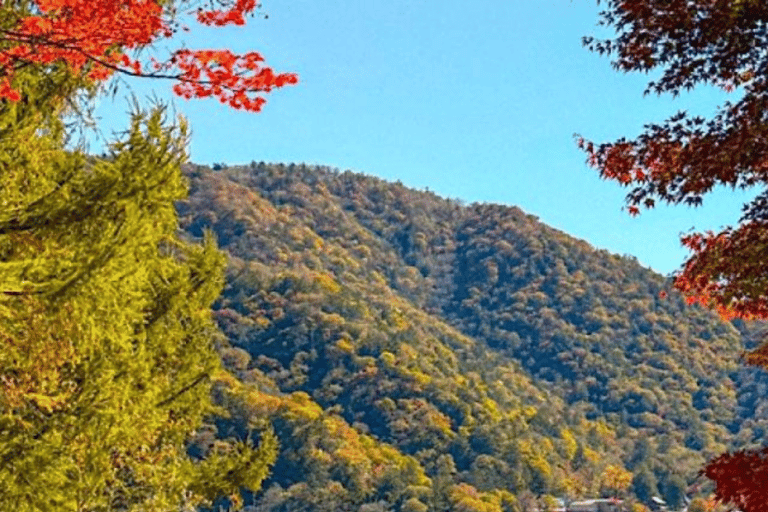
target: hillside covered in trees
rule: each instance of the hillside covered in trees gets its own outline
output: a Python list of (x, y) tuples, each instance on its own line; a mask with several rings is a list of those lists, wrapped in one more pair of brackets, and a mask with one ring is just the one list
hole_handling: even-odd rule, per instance
[(484, 204), (467, 205), (363, 175), (312, 166), (253, 163), (249, 167), (187, 166), (192, 195), (178, 206), (183, 228), (194, 239), (211, 230), (229, 257), (225, 290), (214, 307), (217, 321), (228, 340), (218, 343), (225, 365), (239, 378), (217, 397), (231, 415), (216, 425), (219, 435), (242, 435), (269, 422), (274, 427), (281, 446), (277, 461), (261, 492), (246, 501), (254, 511), (521, 511), (552, 496), (584, 497), (617, 496), (647, 501), (652, 495), (662, 496), (673, 506), (681, 504), (684, 495), (705, 491), (707, 483), (696, 475), (706, 460), (730, 448), (750, 446), (765, 436), (768, 408), (763, 400), (768, 381), (759, 371), (737, 365), (745, 344), (759, 337), (754, 328), (726, 323), (671, 291), (668, 281), (629, 258), (612, 255), (545, 225), (516, 207)]

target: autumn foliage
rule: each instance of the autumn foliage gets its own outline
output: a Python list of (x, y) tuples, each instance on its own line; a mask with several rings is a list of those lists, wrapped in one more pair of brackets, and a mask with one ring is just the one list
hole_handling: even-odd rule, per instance
[[(74, 74), (82, 75), (96, 82), (103, 81), (116, 73), (174, 80), (174, 93), (186, 98), (214, 97), (234, 108), (258, 112), (265, 102), (263, 95), (274, 88), (297, 83), (297, 75), (289, 73), (276, 73), (264, 64), (264, 58), (256, 52), (237, 55), (228, 50), (199, 50), (177, 49), (161, 61), (154, 58), (144, 61), (135, 56), (136, 52), (161, 39), (173, 36), (180, 28), (171, 5), (153, 0), (36, 0), (32, 3), (20, 2), (17, 19), (0, 27), (0, 97), (15, 101), (20, 99), (20, 92), (13, 85), (17, 70), (30, 66), (64, 65)], [(196, 11), (196, 21), (207, 26), (244, 25), (246, 16), (259, 7), (255, 0), (238, 0), (220, 9), (205, 10), (201, 8)]]
[[(498, 205), (466, 205), (367, 176), (315, 166), (253, 162), (242, 166), (187, 166), (191, 197), (179, 205), (180, 225), (194, 237), (210, 227), (230, 257), (225, 289), (214, 307), (217, 322), (234, 347), (223, 354), (226, 366), (248, 385), (258, 384), (252, 411), (273, 416), (281, 450), (265, 490), (253, 504), (258, 511), (375, 509), (380, 498), (390, 510), (421, 510), (415, 499), (433, 511), (519, 512), (529, 506), (546, 510), (535, 494), (568, 495), (575, 499), (622, 497), (649, 503), (652, 496), (662, 497), (674, 511), (682, 508), (685, 491), (705, 462), (734, 440), (760, 437), (768, 421), (759, 416), (764, 400), (737, 401), (732, 390), (755, 391), (762, 381), (747, 381), (733, 360), (742, 343), (736, 331), (702, 308), (689, 308), (675, 295), (669, 301), (657, 298), (666, 280), (629, 257), (616, 257), (544, 225), (517, 208)], [(339, 416), (363, 439), (366, 434), (419, 462), (414, 471), (387, 463), (379, 475), (374, 451), (358, 450), (356, 441), (328, 436), (325, 420)], [(414, 482), (421, 469), (433, 481), (429, 490)]]
[[(707, 193), (720, 186), (745, 189), (768, 185), (768, 54), (764, 53), (768, 37), (768, 4), (759, 0), (732, 1), (635, 0), (605, 2), (600, 24), (616, 29), (616, 38), (609, 40), (584, 39), (589, 50), (612, 56), (614, 67), (623, 72), (661, 70), (659, 78), (649, 83), (645, 93), (678, 95), (697, 86), (708, 85), (739, 94), (737, 101), (725, 103), (711, 120), (679, 112), (660, 124), (647, 124), (643, 133), (633, 140), (622, 139), (599, 145), (578, 136), (578, 145), (588, 154), (588, 163), (599, 171), (601, 176), (630, 188), (626, 198), (628, 212), (636, 216), (642, 208), (651, 208), (658, 202), (699, 206)], [(717, 309), (724, 318), (767, 319), (768, 311), (768, 193), (762, 192), (744, 208), (739, 225), (714, 233), (692, 233), (681, 240), (693, 253), (675, 279), (675, 286), (692, 301)], [(768, 471), (766, 451), (726, 454), (712, 461), (703, 472), (717, 483), (716, 497), (747, 512), (763, 510), (768, 500), (768, 489), (762, 484)], [(763, 346), (745, 356), (746, 362), (768, 368), (768, 347)]]

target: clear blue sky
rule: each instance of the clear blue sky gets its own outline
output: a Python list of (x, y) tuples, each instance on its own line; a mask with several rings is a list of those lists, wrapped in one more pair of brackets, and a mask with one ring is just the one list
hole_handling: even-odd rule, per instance
[[(593, 0), (493, 0), (429, 2), (425, 0), (352, 0), (340, 3), (311, 0), (263, 0), (268, 19), (256, 18), (243, 28), (200, 30), (196, 26), (186, 40), (190, 48), (230, 48), (236, 51), (258, 50), (276, 70), (298, 72), (300, 83), (271, 94), (262, 114), (235, 112), (214, 101), (173, 100), (192, 125), (191, 160), (198, 163), (301, 162), (350, 169), (463, 200), (516, 205), (550, 225), (616, 253), (634, 255), (645, 265), (665, 274), (677, 269), (687, 254), (679, 245), (679, 233), (691, 229), (715, 229), (737, 221), (743, 196), (726, 190), (706, 200), (703, 209), (663, 208), (632, 218), (622, 211), (624, 191), (612, 182), (603, 182), (584, 163), (584, 155), (574, 146), (574, 132), (599, 142), (638, 134), (645, 122), (662, 120), (681, 108), (708, 116), (727, 95), (717, 90), (703, 90), (677, 100), (641, 95), (649, 76), (615, 73), (608, 59), (588, 52), (579, 41), (583, 35), (601, 34), (596, 26), (598, 8)], [(118, 95), (118, 101), (102, 100), (98, 112), (106, 131), (123, 127), (128, 103)], [(141, 98), (151, 90), (168, 99), (168, 84), (156, 81), (133, 88)]]

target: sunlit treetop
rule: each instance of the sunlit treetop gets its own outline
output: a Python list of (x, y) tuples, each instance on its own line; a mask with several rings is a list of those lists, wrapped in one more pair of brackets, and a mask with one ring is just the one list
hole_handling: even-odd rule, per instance
[[(116, 74), (169, 79), (174, 81), (173, 92), (185, 98), (214, 97), (234, 108), (258, 112), (265, 102), (263, 95), (275, 88), (297, 83), (297, 75), (290, 73), (276, 73), (264, 64), (264, 58), (256, 51), (239, 55), (227, 50), (199, 50), (177, 49), (159, 61), (154, 55), (145, 60), (138, 58), (138, 51), (146, 48), (160, 40), (172, 37), (179, 30), (175, 4), (153, 0), (17, 0), (3, 3), (0, 16), (0, 97), (18, 102), (21, 95), (13, 83), (18, 71), (29, 66), (46, 66), (65, 65), (72, 73), (86, 77), (95, 82), (102, 82)], [(236, 0), (206, 9), (200, 7), (191, 12), (200, 24), (211, 26), (244, 25), (247, 17), (259, 7), (255, 0)]]

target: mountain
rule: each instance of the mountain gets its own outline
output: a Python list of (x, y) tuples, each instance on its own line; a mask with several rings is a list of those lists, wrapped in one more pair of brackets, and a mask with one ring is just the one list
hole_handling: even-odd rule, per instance
[(270, 424), (281, 442), (281, 453), (262, 494), (252, 497), (252, 511), (522, 511), (555, 497), (626, 496), (643, 501), (658, 493), (674, 505), (703, 483), (696, 473), (708, 458), (730, 448), (757, 443), (766, 431), (765, 375), (737, 364), (745, 342), (756, 336), (754, 327), (726, 323), (671, 291), (668, 280), (627, 257), (613, 255), (547, 226), (515, 207), (463, 203), (368, 176), (323, 167), (254, 163), (244, 167), (188, 165), (191, 197), (177, 206), (182, 225), (191, 238), (211, 230), (229, 257), (226, 288), (215, 306), (215, 316), (227, 339), (220, 342), (221, 357), (237, 379), (218, 399), (232, 416), (215, 426), (222, 433), (244, 435)]

